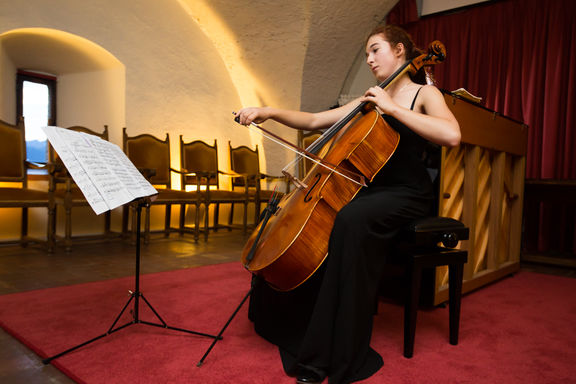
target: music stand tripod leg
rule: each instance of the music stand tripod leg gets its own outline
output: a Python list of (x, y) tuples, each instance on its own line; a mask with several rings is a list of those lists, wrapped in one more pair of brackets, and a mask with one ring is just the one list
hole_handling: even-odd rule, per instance
[[(270, 217), (277, 211), (277, 206), (280, 198), (272, 197), (262, 214), (260, 219), (261, 225), (255, 241), (247, 257), (248, 265), (253, 257), (260, 237)], [(226, 329), (253, 291), (255, 282), (258, 277), (259, 276), (253, 275), (250, 289), (230, 317), (215, 339), (209, 347), (202, 358), (197, 364), (197, 367), (201, 367), (205, 359), (215, 345), (218, 340), (220, 340), (222, 335)]]
[(214, 339), (212, 343), (207, 350), (203, 356), (197, 364), (197, 368), (201, 366), (208, 355), (215, 345), (218, 340), (222, 340), (222, 336), (224, 332), (232, 321), (250, 295), (251, 295), (253, 291), (253, 286), (250, 289), (237, 307), (218, 334)]
[[(42, 360), (44, 364), (48, 364), (53, 360), (80, 348), (129, 326), (139, 323), (189, 333), (202, 336), (214, 338), (215, 340), (222, 339), (221, 335), (217, 336), (212, 335), (175, 327), (168, 326), (140, 291), (140, 246), (141, 240), (140, 236), (141, 228), (141, 211), (143, 206), (149, 205), (149, 198), (140, 198), (136, 203), (136, 210), (137, 218), (136, 223), (137, 227), (136, 242), (136, 260), (135, 283), (135, 291), (130, 293), (130, 298), (119, 313), (111, 326), (106, 333), (100, 335), (57, 354)], [(140, 320), (139, 315), (139, 299), (142, 298), (146, 304), (160, 321), (161, 324)], [(133, 316), (133, 320), (121, 326), (115, 328), (117, 323), (132, 301), (134, 301)]]

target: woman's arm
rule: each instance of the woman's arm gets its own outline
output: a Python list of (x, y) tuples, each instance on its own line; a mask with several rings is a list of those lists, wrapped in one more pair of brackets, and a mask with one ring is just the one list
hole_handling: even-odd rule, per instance
[(442, 94), (435, 86), (427, 85), (422, 88), (416, 100), (416, 104), (414, 110), (398, 105), (385, 91), (378, 87), (373, 87), (369, 89), (361, 100), (373, 102), (384, 113), (394, 117), (425, 139), (440, 145), (449, 146), (455, 146), (460, 143), (461, 135), (459, 125), (457, 121), (445, 102)]
[(354, 109), (359, 103), (359, 98), (343, 106), (333, 109), (315, 113), (267, 107), (250, 107), (241, 109), (237, 114), (238, 122), (243, 125), (248, 125), (253, 122), (258, 124), (270, 119), (274, 120), (292, 128), (304, 130), (314, 130), (327, 128), (331, 126), (344, 116)]

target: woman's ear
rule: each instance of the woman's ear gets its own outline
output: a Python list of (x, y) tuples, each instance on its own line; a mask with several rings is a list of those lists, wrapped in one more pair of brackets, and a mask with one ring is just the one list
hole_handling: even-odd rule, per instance
[(397, 43), (394, 49), (394, 53), (397, 57), (401, 57), (402, 56), (406, 57), (405, 47), (402, 42), (398, 43)]

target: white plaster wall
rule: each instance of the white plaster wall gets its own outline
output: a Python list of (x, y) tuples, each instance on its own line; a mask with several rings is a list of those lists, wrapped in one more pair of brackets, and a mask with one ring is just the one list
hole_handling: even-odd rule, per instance
[(323, 110), (336, 104), (345, 80), (358, 52), (364, 52), (364, 46), (367, 36), (372, 29), (382, 21), (392, 7), (396, 4), (397, 0), (367, 0), (352, 2), (348, 0), (333, 0), (329, 1), (312, 1), (314, 18), (311, 25), (310, 38), (303, 77), (302, 102), (302, 109), (314, 111)]
[[(126, 97), (125, 120), (118, 125), (109, 124), (114, 142), (121, 143), (121, 129), (126, 126), (130, 135), (149, 133), (162, 137), (169, 131), (175, 138), (179, 132), (190, 137), (215, 138), (224, 143), (224, 138), (232, 137), (238, 141), (244, 141), (246, 134), (231, 123), (231, 111), (238, 106), (239, 100), (235, 90), (230, 88), (226, 69), (211, 44), (175, 1), (140, 0), (134, 1), (93, 0), (89, 2), (70, 0), (60, 0), (53, 2), (38, 0), (21, 1), (9, 0), (0, 3), (0, 32), (13, 29), (33, 26), (59, 29), (82, 37), (92, 41), (113, 54), (126, 67), (125, 92)], [(70, 111), (65, 125), (74, 125), (72, 118), (78, 115)], [(177, 149), (173, 149), (174, 166), (178, 165)], [(103, 122), (93, 118), (96, 125), (101, 126)], [(65, 117), (68, 112), (61, 110), (60, 116)], [(120, 83), (119, 89), (125, 85)]]
[(368, 88), (377, 84), (378, 83), (369, 69), (368, 65), (366, 63), (366, 58), (364, 49), (362, 49), (357, 54), (346, 78), (339, 95), (339, 104), (342, 105), (351, 100), (364, 94), (364, 93)]
[[(232, 139), (237, 145), (251, 143), (246, 129), (239, 129), (233, 121), (231, 111), (239, 107), (240, 102), (235, 89), (231, 88), (227, 71), (220, 57), (198, 26), (175, 1), (159, 1), (151, 0), (129, 1), (94, 0), (89, 2), (69, 0), (50, 2), (40, 0), (18, 1), (9, 0), (0, 3), (0, 33), (20, 28), (41, 27), (61, 30), (90, 40), (114, 55), (126, 67), (125, 74), (113, 73), (65, 74), (59, 78), (58, 124), (62, 126), (84, 125), (100, 132), (104, 124), (109, 125), (111, 140), (121, 146), (122, 128), (126, 126), (130, 135), (149, 133), (162, 138), (169, 131), (172, 143), (172, 166), (179, 168), (178, 135), (183, 133), (187, 139), (218, 140), (221, 153), (220, 157), (223, 168), (227, 167), (227, 140)], [(4, 60), (2, 67), (2, 113), (1, 117), (14, 115), (15, 104), (13, 88), (15, 67), (10, 68)], [(75, 221), (75, 232), (100, 231), (99, 227), (86, 230), (81, 218)], [(116, 83), (112, 93), (100, 94), (101, 82)], [(125, 96), (125, 105), (117, 109), (110, 107), (110, 98), (124, 104), (120, 95)], [(81, 77), (83, 83), (74, 82)], [(43, 236), (44, 229), (36, 235)], [(10, 95), (6, 92), (11, 87)]]
[(4, 48), (2, 43), (0, 41), (0, 117), (1, 119), (11, 124), (16, 124), (16, 102), (15, 98), (16, 90), (15, 88), (16, 84), (15, 72), (16, 70), (12, 62), (8, 56), (4, 54)]
[[(218, 140), (220, 168), (228, 168), (227, 144), (229, 139), (234, 145), (259, 145), (263, 154), (262, 169), (276, 175), (293, 155), (252, 134), (232, 121), (232, 112), (243, 106), (243, 92), (235, 71), (241, 66), (251, 75), (259, 104), (313, 110), (328, 108), (336, 102), (356, 53), (362, 47), (366, 33), (381, 20), (397, 0), (351, 2), (347, 0), (298, 0), (287, 2), (268, 0), (92, 0), (88, 1), (68, 0), (1, 0), (0, 5), (0, 33), (19, 28), (38, 27), (57, 29), (88, 39), (109, 52), (125, 66), (125, 80), (114, 79), (115, 74), (101, 76), (97, 72), (86, 76), (87, 82), (118, 82), (114, 95), (92, 95), (73, 86), (74, 74), (62, 75), (58, 115), (60, 125), (93, 125), (93, 129), (100, 130), (103, 124), (109, 125), (111, 140), (121, 146), (121, 130), (126, 125), (129, 136), (147, 132), (162, 138), (168, 131), (172, 144), (172, 166), (178, 167), (178, 135), (182, 134), (186, 141), (200, 139), (209, 142)], [(0, 59), (1, 82), (0, 118), (9, 115), (16, 105), (4, 87), (11, 81), (7, 73), (15, 71)], [(228, 55), (224, 37), (206, 24), (217, 20), (229, 30), (232, 42), (239, 51), (236, 56)], [(124, 91), (125, 109), (113, 110), (97, 101), (97, 97), (112, 97), (122, 103), (119, 96)], [(271, 124), (272, 129), (295, 142), (296, 132)], [(210, 14), (201, 13), (201, 5), (210, 8)]]
[(125, 107), (124, 103), (125, 87), (125, 77), (124, 68), (119, 67), (110, 70), (84, 73), (75, 73), (58, 76), (58, 102), (57, 107), (58, 125), (64, 127), (79, 125), (88, 127), (97, 132), (102, 132), (105, 124), (114, 128), (109, 133), (109, 140), (121, 145), (122, 141), (122, 132), (119, 128), (125, 124)]

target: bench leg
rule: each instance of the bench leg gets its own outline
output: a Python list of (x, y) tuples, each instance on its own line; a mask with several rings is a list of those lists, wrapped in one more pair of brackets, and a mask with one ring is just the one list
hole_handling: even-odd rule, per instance
[(407, 283), (408, 287), (407, 291), (408, 295), (406, 300), (404, 314), (404, 355), (407, 359), (413, 356), (417, 315), (419, 300), (421, 280), (421, 267), (412, 263), (410, 270)]
[(461, 299), (463, 275), (463, 264), (453, 264), (449, 266), (449, 320), (450, 344), (457, 345), (459, 336), (459, 327), (461, 303)]

